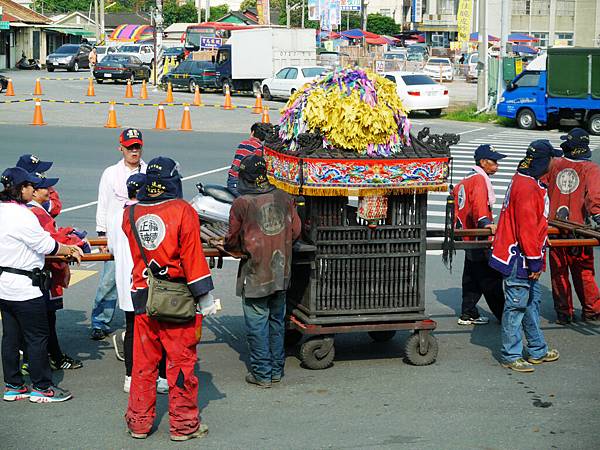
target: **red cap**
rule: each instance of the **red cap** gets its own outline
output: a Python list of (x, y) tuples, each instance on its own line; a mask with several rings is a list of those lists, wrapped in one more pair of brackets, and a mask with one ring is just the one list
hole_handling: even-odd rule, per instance
[(126, 147), (129, 147), (135, 144), (143, 145), (143, 140), (141, 131), (137, 129), (133, 128), (129, 128), (122, 131), (120, 138), (120, 144)]

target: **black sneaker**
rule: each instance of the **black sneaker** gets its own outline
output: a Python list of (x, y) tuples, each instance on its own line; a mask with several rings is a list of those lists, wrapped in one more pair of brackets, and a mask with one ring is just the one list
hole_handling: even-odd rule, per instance
[(108, 335), (109, 333), (101, 329), (95, 328), (94, 328), (91, 333), (90, 335), (90, 339), (99, 341), (105, 339)]
[(68, 391), (55, 386), (51, 386), (47, 389), (43, 390), (32, 387), (29, 398), (30, 402), (39, 403), (64, 402), (72, 398), (72, 394)]
[(261, 388), (271, 388), (271, 381), (261, 381), (255, 378), (255, 377), (252, 373), (248, 373), (245, 378), (245, 380), (247, 383), (255, 385)]
[(63, 353), (61, 360), (55, 360), (51, 358), (49, 359), (50, 365), (52, 370), (65, 370), (78, 369), (83, 367), (82, 361), (74, 359), (67, 355)]

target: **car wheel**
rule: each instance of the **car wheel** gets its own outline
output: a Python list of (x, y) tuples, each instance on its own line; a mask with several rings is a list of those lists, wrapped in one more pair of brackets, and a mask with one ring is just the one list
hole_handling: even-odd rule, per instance
[(102, 84), (104, 80), (99, 78), (97, 78), (96, 81), (98, 84)]
[(291, 89), (290, 96), (293, 96), (296, 92), (298, 90), (294, 89)]
[(266, 100), (272, 100), (272, 96), (268, 87), (269, 86), (265, 86), (267, 85), (263, 86), (263, 98)]
[(536, 119), (535, 115), (532, 110), (526, 108), (518, 112), (517, 118), (517, 124), (519, 128), (524, 129), (530, 130), (535, 129), (536, 125)]
[(52, 67), (47, 67), (47, 71), (50, 72), (54, 72), (55, 69)]
[(132, 86), (135, 82), (135, 74), (133, 73), (131, 73), (129, 77), (128, 76), (128, 80), (131, 82)]
[(223, 95), (226, 95), (228, 89), (231, 95), (232, 93), (232, 85), (230, 80), (229, 79), (225, 79), (224, 81), (223, 79), (222, 90)]
[(75, 61), (72, 68), (74, 72), (78, 72), (79, 70), (79, 65), (78, 61)]
[(4, 91), (5, 87), (1, 82), (0, 84), (0, 93), (2, 93)]
[(261, 85), (259, 81), (254, 81), (252, 85), (252, 90), (254, 98), (255, 97), (261, 93)]
[(588, 127), (590, 134), (595, 135), (600, 135), (600, 114), (595, 114), (590, 117), (590, 118), (588, 122)]
[(195, 91), (197, 84), (195, 80), (193, 79), (192, 78), (189, 82), (189, 86), (188, 86), (190, 94), (191, 93), (195, 93)]
[(433, 117), (440, 117), (442, 112), (442, 109), (438, 108), (439, 109), (431, 109), (427, 111), (430, 116)]

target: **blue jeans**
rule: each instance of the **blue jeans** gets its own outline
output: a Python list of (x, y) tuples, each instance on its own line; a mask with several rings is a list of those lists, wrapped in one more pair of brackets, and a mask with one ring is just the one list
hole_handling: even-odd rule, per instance
[(501, 326), (502, 330), (502, 342), (501, 357), (504, 362), (512, 362), (523, 357), (523, 340), (521, 330), (522, 329), (527, 340), (527, 354), (531, 357), (536, 359), (542, 357), (547, 353), (548, 349), (544, 336), (540, 327), (540, 320), (539, 309), (541, 301), (541, 290), (539, 282), (528, 279), (516, 278), (517, 264), (515, 264), (511, 274), (504, 279), (505, 300)]
[(92, 328), (101, 329), (107, 331), (109, 330), (109, 325), (113, 317), (117, 301), (117, 291), (115, 277), (115, 265), (114, 261), (105, 261), (103, 269), (99, 281), (91, 317)]
[(258, 381), (265, 381), (281, 378), (283, 375), (285, 359), (284, 340), (284, 321), (286, 306), (286, 291), (279, 291), (266, 297), (254, 298), (243, 298), (243, 306), (250, 357), (250, 364), (252, 373)]

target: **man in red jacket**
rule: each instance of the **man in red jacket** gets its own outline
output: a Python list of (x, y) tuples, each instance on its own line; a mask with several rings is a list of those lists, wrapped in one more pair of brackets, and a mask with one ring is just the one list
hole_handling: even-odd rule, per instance
[[(520, 372), (534, 372), (532, 364), (555, 361), (560, 357), (556, 349), (549, 350), (540, 326), (539, 307), (541, 300), (541, 290), (539, 279), (544, 268), (545, 249), (547, 240), (548, 214), (548, 199), (546, 187), (539, 179), (548, 172), (551, 159), (562, 155), (561, 151), (554, 148), (548, 140), (536, 140), (531, 143), (527, 150), (525, 158), (520, 162), (506, 194), (494, 241), (490, 266), (499, 271), (504, 278), (505, 301), (502, 322), (502, 347), (501, 352), (502, 366)], [(527, 360), (524, 359), (523, 349), (522, 330), (527, 338)]]
[[(499, 166), (498, 161), (507, 156), (499, 153), (491, 146), (487, 144), (482, 144), (476, 150), (474, 156), (476, 164), (468, 175), (455, 186), (454, 191), (456, 196), (455, 205), (455, 229), (489, 228), (494, 233), (496, 229), (492, 211), (496, 199), (492, 184), (489, 177), (496, 173)], [(501, 275), (487, 264), (491, 253), (488, 249), (465, 250), (465, 259), (462, 278), (462, 299), (461, 314), (458, 320), (458, 325), (471, 325), (486, 324), (490, 321), (486, 316), (481, 316), (476, 306), (483, 294), (492, 312), (500, 323), (502, 317), (504, 298)], [(474, 238), (464, 237), (465, 241), (475, 240)]]
[[(561, 144), (565, 157), (553, 161), (548, 177), (550, 204), (550, 218), (562, 219), (582, 224), (590, 222), (595, 226), (600, 226), (600, 166), (591, 160), (591, 151), (589, 147), (589, 134), (581, 128), (575, 128), (560, 138), (564, 140)], [(564, 325), (574, 320), (574, 311), (572, 293), (568, 275), (570, 270), (574, 287), (582, 307), (582, 320), (600, 321), (600, 294), (595, 276), (593, 247), (576, 247), (574, 248), (551, 248), (550, 253), (550, 264), (552, 283), (552, 291), (557, 318), (556, 323)]]
[[(152, 428), (156, 412), (156, 382), (159, 363), (164, 349), (167, 355), (167, 377), (169, 388), (169, 408), (171, 440), (181, 441), (204, 436), (208, 431), (208, 427), (200, 423), (198, 404), (198, 380), (194, 372), (197, 359), (196, 347), (201, 332), (202, 316), (216, 313), (216, 305), (209, 294), (213, 287), (210, 271), (204, 256), (200, 239), (200, 226), (196, 211), (182, 197), (181, 179), (177, 163), (170, 158), (158, 157), (148, 162), (146, 182), (138, 194), (139, 203), (124, 209), (122, 228), (128, 239), (134, 265), (132, 273), (132, 298), (135, 312), (133, 366), (129, 403), (125, 417), (131, 437), (145, 439)], [(184, 323), (161, 322), (147, 316), (145, 309), (148, 296), (147, 270), (152, 270), (155, 277), (186, 283), (200, 308), (195, 320)], [(149, 267), (144, 262), (129, 218), (130, 208), (134, 208), (134, 225), (140, 238)]]

